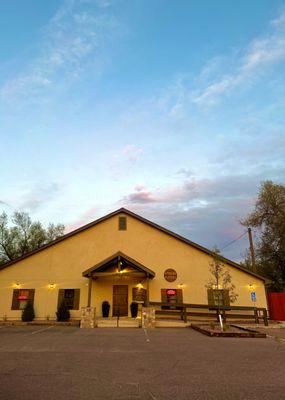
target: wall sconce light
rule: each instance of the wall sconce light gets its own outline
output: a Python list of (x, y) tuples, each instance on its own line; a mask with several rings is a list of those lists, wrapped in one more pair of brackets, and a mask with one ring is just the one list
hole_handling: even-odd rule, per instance
[(142, 289), (143, 287), (142, 283), (140, 282), (136, 285), (138, 289)]
[(186, 286), (182, 283), (180, 283), (179, 285), (178, 283), (178, 288), (182, 289), (183, 288)]
[(253, 284), (249, 284), (248, 287), (250, 291), (254, 291), (256, 287), (257, 286)]
[(48, 285), (49, 289), (54, 289), (55, 287), (55, 283), (51, 283)]
[(19, 289), (21, 285), (19, 284), (21, 283), (15, 283), (14, 286), (15, 288)]

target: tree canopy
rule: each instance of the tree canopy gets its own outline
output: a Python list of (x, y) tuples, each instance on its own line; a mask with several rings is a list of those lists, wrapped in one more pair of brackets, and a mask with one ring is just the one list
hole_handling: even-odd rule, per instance
[(63, 235), (65, 227), (61, 224), (49, 224), (47, 228), (46, 228), (38, 221), (33, 222), (28, 214), (24, 212), (14, 212), (10, 222), (8, 216), (4, 211), (0, 216), (0, 265), (18, 258), (21, 257), (29, 252), (37, 249), (57, 238)]
[(250, 226), (257, 229), (258, 233), (258, 241), (256, 247), (256, 262), (258, 272), (272, 280), (272, 289), (280, 291), (285, 289), (285, 186), (281, 184), (277, 184), (270, 181), (264, 181), (261, 185), (253, 212), (248, 215), (241, 223), (245, 226)]

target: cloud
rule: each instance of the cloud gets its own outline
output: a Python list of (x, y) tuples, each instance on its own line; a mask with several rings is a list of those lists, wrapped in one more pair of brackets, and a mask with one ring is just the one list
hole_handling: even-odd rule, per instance
[(24, 71), (14, 78), (5, 83), (0, 90), (0, 99), (5, 104), (18, 104), (22, 101), (26, 102), (29, 101), (36, 103), (43, 101), (49, 90), (54, 90), (63, 85), (63, 83), (69, 84), (73, 81), (78, 79), (82, 76), (86, 66), (90, 64), (90, 60), (86, 61), (88, 57), (96, 55), (96, 51), (102, 44), (104, 36), (109, 35), (116, 27), (116, 23), (113, 17), (109, 16), (105, 11), (110, 2), (102, 1), (93, 2), (66, 0), (51, 19), (43, 34), (41, 46), (41, 54), (26, 66)]
[(250, 85), (263, 74), (266, 69), (285, 59), (285, 29), (284, 31), (285, 11), (279, 17), (272, 22), (273, 32), (263, 37), (254, 39), (242, 53), (236, 61), (237, 67), (232, 67), (233, 71), (225, 74), (217, 80), (215, 80), (202, 89), (198, 90), (196, 94), (191, 98), (193, 102), (200, 106), (209, 106), (214, 105), (223, 97), (239, 86), (245, 84)]
[(139, 158), (143, 152), (143, 149), (132, 144), (129, 144), (125, 146), (122, 151), (124, 157), (125, 155), (130, 162), (136, 162)]
[(136, 190), (135, 191), (126, 197), (124, 200), (125, 201), (129, 204), (129, 203), (140, 204), (152, 203), (157, 202), (157, 201), (150, 192), (146, 190), (146, 188), (142, 185), (137, 185), (134, 189)]
[[(244, 228), (238, 222), (253, 209), (259, 184), (263, 177), (263, 172), (258, 175), (237, 175), (218, 176), (211, 178), (191, 178), (171, 186), (151, 189), (143, 185), (135, 186), (131, 193), (120, 200), (120, 205), (140, 214), (151, 220), (209, 248), (216, 246), (223, 248), (229, 241), (233, 240), (243, 232)], [(240, 242), (224, 250), (225, 255), (238, 261), (242, 259), (248, 246), (247, 240)], [(285, 172), (284, 168), (281, 177)]]
[(48, 203), (57, 197), (62, 189), (62, 185), (57, 182), (50, 182), (46, 183), (42, 182), (37, 182), (32, 186), (30, 186), (28, 190), (26, 190), (22, 193), (20, 201), (16, 202), (16, 208), (22, 210), (30, 212), (36, 212), (40, 208), (44, 206), (46, 207)]

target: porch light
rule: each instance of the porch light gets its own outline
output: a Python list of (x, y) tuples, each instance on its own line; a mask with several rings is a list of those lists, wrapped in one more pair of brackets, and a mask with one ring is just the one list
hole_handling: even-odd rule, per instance
[(55, 283), (51, 283), (48, 285), (49, 289), (54, 289), (55, 287)]
[(254, 291), (256, 287), (257, 286), (253, 284), (249, 284), (248, 287), (248, 288), (250, 291)]
[(124, 262), (120, 261), (118, 263), (118, 271), (119, 273), (123, 273), (124, 271), (123, 263)]
[(19, 284), (21, 283), (16, 283), (15, 282), (14, 287), (19, 289), (21, 285)]
[(142, 283), (140, 282), (136, 285), (138, 289), (142, 289), (143, 287)]
[(186, 286), (182, 283), (180, 283), (179, 285), (178, 283), (178, 288), (182, 289)]

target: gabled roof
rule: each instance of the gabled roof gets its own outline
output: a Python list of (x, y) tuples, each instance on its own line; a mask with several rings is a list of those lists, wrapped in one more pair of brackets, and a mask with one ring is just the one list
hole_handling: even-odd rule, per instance
[[(0, 266), (0, 270), (5, 268), (33, 255), (50, 247), (55, 245), (60, 242), (94, 226), (102, 222), (119, 214), (125, 214), (130, 216), (152, 227), (189, 245), (211, 256), (215, 254), (210, 250), (196, 243), (153, 222), (125, 208), (121, 208), (104, 216), (73, 231), (68, 233), (49, 243), (36, 250), (30, 252), (21, 257), (14, 260), (6, 263)], [(224, 257), (220, 257), (222, 261), (242, 271), (266, 282), (270, 280), (245, 268), (241, 266), (237, 263)]]
[(151, 270), (132, 258), (119, 251), (106, 259), (100, 262), (94, 266), (88, 269), (81, 274), (85, 277), (86, 277), (90, 276), (93, 272), (100, 271), (101, 271), (103, 266), (109, 265), (113, 261), (120, 259), (123, 261), (125, 261), (130, 265), (136, 269), (140, 271), (142, 271), (147, 275), (152, 278), (155, 276), (155, 272)]

